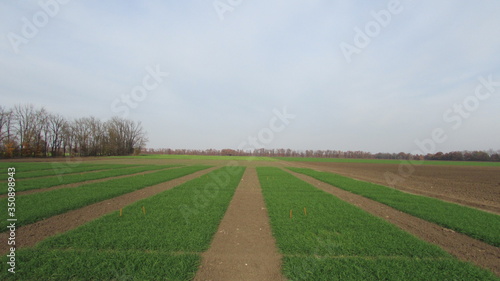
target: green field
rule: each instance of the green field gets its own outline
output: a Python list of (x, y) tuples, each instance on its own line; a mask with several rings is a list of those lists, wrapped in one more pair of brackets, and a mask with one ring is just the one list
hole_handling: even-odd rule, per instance
[(258, 172), (268, 210), (273, 233), (277, 241), (278, 247), (283, 254), (283, 271), (290, 280), (497, 280), (491, 273), (469, 264), (457, 260), (436, 246), (424, 242), (405, 232), (393, 225), (300, 180), (278, 168), (258, 167)]
[[(48, 177), (53, 176), (62, 177), (66, 175), (77, 173), (89, 172), (101, 170), (106, 170), (137, 166), (138, 165), (129, 165), (117, 164), (113, 165), (101, 164), (98, 165), (94, 164), (82, 164), (77, 166), (63, 170), (59, 169), (56, 165), (55, 167), (49, 169), (28, 171), (22, 171), (16, 172), (15, 179), (24, 179), (42, 177)], [(7, 180), (7, 173), (1, 175), (0, 179)]]
[[(134, 280), (191, 280), (199, 266), (201, 258), (200, 253), (207, 250), (220, 222), (239, 183), (244, 171), (244, 167), (233, 167), (230, 173), (224, 167), (152, 197), (139, 201), (124, 208), (121, 217), (117, 211), (66, 233), (47, 239), (35, 248), (21, 250), (18, 254), (20, 268), (15, 279), (60, 280), (119, 280), (127, 278)], [(186, 220), (182, 211), (184, 206), (198, 208), (199, 214)], [(10, 280), (13, 276), (7, 273), (4, 261), (0, 274), (1, 280)], [(202, 193), (205, 203), (201, 206), (192, 200)], [(227, 176), (227, 182), (217, 180)]]
[[(408, 160), (401, 160), (379, 159), (359, 159), (337, 158), (319, 158), (297, 157), (275, 157), (275, 159), (286, 161), (299, 162), (321, 162), (344, 163), (357, 163), (380, 164), (401, 164), (408, 165)], [(493, 166), (500, 167), (500, 162), (485, 162), (463, 161), (446, 161), (426, 160), (420, 161), (422, 162), (416, 161), (415, 162), (422, 165), (441, 165), (464, 166)]]
[(146, 154), (148, 155), (133, 156), (111, 157), (108, 158), (133, 159), (176, 159), (199, 160), (214, 160), (235, 161), (276, 161), (276, 159), (269, 157), (265, 157), (243, 156), (221, 156), (199, 155), (178, 155), (156, 154)]
[(52, 169), (51, 164), (51, 162), (11, 162), (1, 161), (0, 164), (0, 168), (2, 169), (6, 169), (10, 167), (13, 167), (20, 171), (26, 172), (27, 171), (44, 170), (48, 169)]
[[(147, 165), (149, 166), (121, 165), (111, 169), (116, 165), (110, 165), (109, 169), (100, 170), (82, 174), (78, 173), (74, 174), (67, 174), (60, 176), (56, 176), (39, 179), (38, 178), (21, 180), (16, 180), (16, 192), (24, 191), (36, 189), (41, 189), (55, 186), (82, 182), (90, 180), (102, 179), (125, 175), (129, 175), (142, 172), (158, 170), (159, 169), (164, 169), (179, 166), (177, 165)], [(7, 190), (0, 190), (0, 194), (6, 194)]]
[(481, 240), (494, 246), (500, 246), (500, 216), (494, 214), (428, 197), (410, 194), (389, 187), (353, 179), (336, 174), (325, 172), (319, 172), (311, 169), (293, 168), (287, 168), (295, 172), (307, 175), (345, 190), (377, 201), (412, 215), (468, 235), (474, 238)]
[[(213, 167), (212, 165), (226, 165), (151, 197), (141, 200), (66, 232), (47, 238), (33, 247), (16, 249), (16, 275), (7, 272), (7, 256), (1, 257), (0, 280), (192, 280), (201, 264), (201, 256), (209, 247), (245, 170), (241, 165), (256, 166), (265, 204), (256, 206), (256, 211), (266, 210), (278, 251), (283, 255), (281, 271), (290, 280), (500, 280), (491, 272), (455, 258), (434, 244), (425, 242), (394, 225), (293, 176), (289, 170), (307, 175), (340, 188), (366, 197), (428, 221), (433, 222), (500, 247), (500, 216), (427, 197), (408, 194), (388, 187), (311, 169), (262, 167), (262, 163), (249, 163), (247, 157), (209, 156), (148, 155), (133, 157), (105, 157), (103, 162), (93, 161), (70, 166), (63, 163), (19, 163), (16, 167), (16, 191), (39, 189), (35, 194), (16, 195), (16, 228), (21, 232), (21, 227), (47, 218)], [(0, 212), (0, 224), (2, 235), (7, 235), (7, 212)], [(46, 190), (42, 188), (80, 182), (80, 186)], [(7, 206), (8, 198), (0, 198), (0, 206)], [(268, 164), (280, 166), (284, 163), (274, 159)], [(0, 194), (6, 192), (8, 182), (4, 181)], [(262, 157), (251, 160), (266, 161), (270, 158)], [(104, 179), (93, 184), (86, 181)], [(143, 175), (136, 174), (146, 171), (150, 173)], [(242, 233), (242, 239), (250, 239)], [(54, 169), (60, 171), (55, 176)]]
[[(148, 176), (139, 175), (90, 184), (85, 184), (76, 188), (66, 188), (26, 195), (21, 195), (16, 197), (16, 209), (23, 212), (16, 212), (17, 224), (19, 226), (35, 222), (46, 218), (101, 201), (153, 185), (187, 175), (201, 170), (209, 168), (209, 166), (188, 166), (156, 172), (146, 175)], [(8, 225), (6, 212), (2, 212), (0, 224), (2, 231), (7, 231), (6, 226)], [(7, 197), (0, 199), (0, 205), (7, 206)]]

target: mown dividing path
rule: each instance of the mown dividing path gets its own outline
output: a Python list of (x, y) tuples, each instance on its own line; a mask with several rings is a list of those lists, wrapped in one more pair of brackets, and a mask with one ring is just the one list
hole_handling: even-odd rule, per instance
[[(203, 170), (178, 178), (165, 182), (138, 190), (116, 197), (93, 204), (39, 221), (35, 223), (23, 226), (17, 229), (16, 242), (17, 248), (29, 247), (33, 246), (46, 238), (75, 228), (106, 214), (120, 209), (135, 202), (152, 196), (172, 188), (190, 180), (197, 178), (218, 168), (219, 167), (215, 167)], [(6, 242), (0, 245), (0, 254), (2, 255), (8, 252), (8, 246)], [(0, 233), (0, 241), (7, 241), (9, 232)]]
[(307, 182), (324, 191), (334, 195), (339, 198), (385, 220), (414, 235), (426, 241), (437, 245), (449, 253), (462, 260), (470, 262), (482, 267), (490, 270), (500, 276), (500, 248), (488, 244), (465, 235), (442, 227), (438, 225), (402, 212), (386, 205), (356, 194), (351, 193), (306, 175), (287, 170), (290, 173), (300, 179)]
[(196, 275), (195, 280), (286, 280), (281, 273), (281, 256), (278, 252), (270, 227), (267, 212), (255, 168), (248, 167), (235, 193), (208, 251), (202, 254), (202, 265)]

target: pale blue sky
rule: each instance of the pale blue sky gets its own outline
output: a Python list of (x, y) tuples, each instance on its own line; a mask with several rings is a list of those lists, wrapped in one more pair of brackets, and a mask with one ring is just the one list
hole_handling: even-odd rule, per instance
[[(340, 47), (342, 42), (355, 46), (356, 27), (362, 30), (374, 19), (372, 13), (386, 9), (390, 1), (243, 1), (219, 17), (213, 4), (229, 1), (148, 1), (91, 1), (65, 0), (67, 4), (52, 5), (53, 16), (40, 26), (34, 36), (19, 44), (17, 54), (12, 43), (12, 33), (22, 37), (27, 21), (43, 20), (44, 9), (35, 1), (0, 1), (0, 83), (1, 105), (9, 107), (22, 103), (32, 103), (71, 118), (93, 115), (104, 120), (124, 113), (111, 106), (115, 100), (123, 107), (120, 97), (131, 94), (133, 87), (141, 86), (149, 68), (157, 68), (169, 74), (133, 108), (129, 108), (128, 118), (142, 122), (148, 133), (150, 147), (190, 148), (236, 148), (250, 136), (256, 136), (269, 125), (274, 109), (284, 109), (296, 116), (284, 130), (275, 133), (265, 148), (361, 150), (375, 152), (416, 151), (415, 140), (428, 139), (435, 128), (443, 128), (448, 138), (435, 148), (440, 151), (487, 149), (500, 149), (500, 85), (487, 99), (479, 101), (457, 130), (451, 128), (457, 123), (443, 120), (443, 113), (473, 95), (481, 76), (500, 82), (500, 1), (396, 1), (401, 12), (391, 15), (390, 21), (373, 36), (370, 43), (347, 61)], [(447, 116), (456, 118), (458, 113), (452, 112)]]

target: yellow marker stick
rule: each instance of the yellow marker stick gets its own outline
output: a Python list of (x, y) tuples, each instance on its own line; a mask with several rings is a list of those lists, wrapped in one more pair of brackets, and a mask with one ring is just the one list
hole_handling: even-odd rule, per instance
[(290, 210), (290, 218), (294, 217), (293, 216), (293, 210)]
[(121, 207), (120, 210), (120, 218), (123, 214), (123, 211)]
[(145, 216), (146, 214), (146, 210), (144, 206), (142, 206), (142, 210), (144, 214)]
[(307, 211), (305, 206), (304, 209), (304, 213), (307, 217)]

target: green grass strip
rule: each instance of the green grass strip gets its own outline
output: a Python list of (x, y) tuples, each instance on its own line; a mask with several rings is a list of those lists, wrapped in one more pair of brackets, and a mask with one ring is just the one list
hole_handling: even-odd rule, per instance
[[(16, 210), (17, 226), (28, 224), (62, 213), (127, 193), (177, 178), (205, 169), (209, 168), (209, 166), (190, 166), (156, 172), (146, 175), (140, 175), (117, 179), (96, 183), (83, 185), (77, 188), (66, 188), (26, 195), (17, 196), (15, 201), (16, 205)], [(7, 212), (2, 212), (0, 224), (2, 231), (6, 231), (7, 221)], [(0, 206), (7, 206), (7, 197), (0, 199)]]
[[(55, 176), (62, 177), (69, 174), (88, 172), (103, 170), (115, 169), (129, 167), (136, 167), (139, 165), (134, 165), (116, 164), (112, 165), (108, 164), (102, 164), (100, 165), (80, 165), (73, 167), (68, 167), (62, 170), (56, 166), (52, 169), (37, 170), (31, 171), (16, 171), (15, 177), (17, 181), (19, 179), (24, 179), (40, 177), (51, 176)], [(0, 179), (4, 180), (7, 179), (7, 173), (0, 175)]]
[(283, 271), (294, 280), (334, 281), (355, 280), (363, 281), (370, 280), (418, 281), (427, 280), (425, 281), (460, 280), (500, 280), (491, 273), (467, 263), (459, 262), (452, 259), (435, 260), (407, 259), (375, 258), (371, 259), (354, 257), (342, 258), (323, 258), (309, 257), (305, 258), (291, 257), (285, 257)]
[[(397, 165), (403, 163), (407, 163), (407, 160), (381, 159), (362, 159), (340, 158), (324, 158), (302, 157), (275, 157), (275, 159), (286, 161), (297, 162), (320, 162), (343, 163), (358, 163), (381, 164), (393, 164)], [(489, 166), (500, 167), (500, 162), (487, 162), (465, 161), (449, 161), (429, 160), (425, 160), (419, 163), (423, 165), (441, 165), (464, 166)]]
[(490, 213), (456, 204), (443, 201), (433, 198), (406, 193), (389, 187), (353, 179), (336, 174), (324, 172), (320, 172), (309, 169), (297, 168), (287, 168), (293, 171), (307, 175), (345, 190), (371, 199), (387, 205), (409, 214), (454, 230), (483, 241), (494, 246), (500, 246), (500, 216)]
[(195, 271), (201, 260), (200, 256), (193, 254), (173, 255), (165, 253), (151, 253), (128, 251), (111, 252), (90, 250), (82, 251), (71, 251), (28, 249), (21, 249), (17, 254), (16, 274), (7, 271), (9, 267), (4, 256), (2, 260), (0, 280), (191, 280), (194, 276)]
[[(404, 280), (413, 274), (423, 280), (449, 280), (450, 277), (459, 276), (464, 280), (495, 280), (493, 274), (487, 271), (457, 260), (438, 247), (420, 240), (397, 227), (305, 182), (278, 168), (261, 167), (257, 169), (270, 219), (272, 230), (280, 250), (284, 255), (283, 271), (290, 280)], [(458, 275), (456, 268), (461, 268)], [(289, 217), (292, 209), (292, 218)]]
[(30, 171), (51, 169), (52, 167), (51, 166), (52, 162), (2, 162), (4, 161), (0, 162), (0, 169), (6, 169), (10, 167), (13, 167), (17, 169), (15, 170), (21, 170), (25, 172)]
[[(431, 247), (426, 243), (410, 235), (391, 224), (341, 200), (305, 182), (278, 168), (257, 168), (271, 222), (279, 247), (284, 254), (350, 255), (375, 256), (412, 256), (421, 258), (430, 257), (444, 257), (449, 256), (437, 247)], [(331, 247), (320, 247), (319, 241), (328, 240)], [(292, 219), (290, 219), (290, 210), (292, 210)], [(303, 214), (306, 207), (307, 215)]]
[[(75, 249), (144, 250), (170, 252), (182, 251), (187, 252), (201, 252), (207, 250), (211, 240), (226, 210), (244, 171), (244, 167), (237, 167), (231, 175), (225, 172), (225, 168), (221, 168), (201, 177), (182, 184), (170, 190), (132, 204), (123, 209), (123, 214), (120, 218), (118, 211), (82, 226), (65, 234), (45, 241), (40, 246), (44, 248), (68, 248)], [(223, 185), (218, 183), (216, 178), (225, 173)], [(190, 208), (189, 212), (193, 215), (186, 218), (186, 208)], [(142, 209), (143, 205), (146, 212), (146, 216)]]
[[(90, 180), (102, 179), (112, 177), (133, 174), (143, 172), (150, 171), (172, 167), (176, 167), (176, 165), (150, 165), (146, 166), (136, 166), (124, 168), (113, 169), (82, 174), (68, 174), (58, 178), (57, 176), (40, 179), (31, 179), (16, 181), (16, 191), (24, 191), (36, 189), (41, 189), (61, 185), (82, 182)], [(7, 189), (3, 190), (0, 190), (0, 194), (7, 194)]]
[[(200, 252), (207, 250), (227, 209), (236, 188), (240, 181), (245, 167), (224, 167), (149, 198), (141, 200), (124, 208), (121, 217), (117, 211), (60, 235), (44, 240), (33, 249), (24, 249), (17, 253), (18, 262), (17, 267), (19, 271), (13, 276), (7, 272), (6, 256), (2, 261), (0, 280), (10, 280), (14, 277), (18, 280), (192, 280), (201, 262)], [(193, 209), (188, 211), (192, 216), (186, 217), (186, 208)]]
[(120, 156), (110, 157), (110, 158), (133, 159), (176, 159), (199, 160), (216, 160), (237, 161), (276, 161), (275, 158), (268, 157), (246, 156), (224, 156), (202, 155), (174, 155), (152, 154), (146, 154), (148, 155), (132, 156)]

